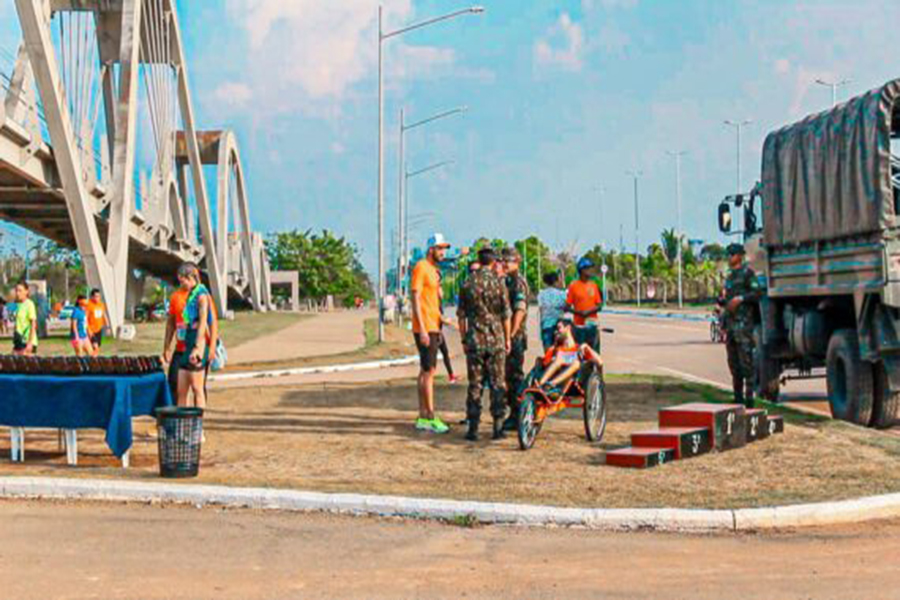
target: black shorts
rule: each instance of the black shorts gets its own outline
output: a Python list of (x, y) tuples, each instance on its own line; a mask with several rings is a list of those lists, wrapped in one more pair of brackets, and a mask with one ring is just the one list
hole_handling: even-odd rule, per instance
[(420, 357), (420, 366), (422, 371), (431, 371), (436, 369), (438, 353), (442, 338), (441, 333), (433, 332), (429, 334), (429, 344), (427, 347), (422, 345), (419, 334), (414, 334), (415, 341)]
[(92, 345), (98, 347), (98, 348), (102, 346), (103, 334), (102, 330), (90, 336), (90, 341)]
[[(13, 352), (21, 352), (27, 349), (27, 342), (23, 336), (19, 332), (14, 332), (13, 339)], [(33, 346), (33, 353), (37, 355), (37, 346)]]

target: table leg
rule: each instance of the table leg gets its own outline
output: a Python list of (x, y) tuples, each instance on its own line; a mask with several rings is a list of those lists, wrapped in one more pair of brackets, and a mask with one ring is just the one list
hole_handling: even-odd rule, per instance
[(64, 431), (67, 459), (67, 463), (71, 466), (77, 465), (77, 430), (72, 429), (68, 429)]
[(18, 427), (10, 427), (11, 451), (11, 460), (14, 462), (24, 462), (24, 428)]

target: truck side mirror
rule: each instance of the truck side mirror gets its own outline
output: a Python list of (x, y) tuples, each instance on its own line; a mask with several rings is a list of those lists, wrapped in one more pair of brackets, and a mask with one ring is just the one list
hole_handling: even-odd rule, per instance
[(718, 218), (719, 228), (721, 232), (727, 234), (731, 232), (732, 224), (732, 217), (729, 204), (724, 202), (719, 205), (718, 214)]

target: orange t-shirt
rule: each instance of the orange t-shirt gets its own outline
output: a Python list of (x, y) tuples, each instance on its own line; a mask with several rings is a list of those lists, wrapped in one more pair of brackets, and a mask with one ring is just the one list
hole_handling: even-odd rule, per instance
[(423, 321), (421, 324), (413, 310), (413, 333), (419, 333), (423, 332), (434, 333), (440, 332), (440, 321), (441, 317), (440, 304), (440, 274), (437, 268), (427, 260), (419, 260), (413, 271), (411, 281), (411, 291), (419, 293), (420, 309)]
[[(600, 291), (596, 283), (592, 281), (584, 282), (577, 280), (569, 285), (567, 297), (567, 303), (576, 311), (585, 311), (597, 308), (602, 304), (602, 299)], [(577, 314), (573, 316), (575, 325), (584, 325), (588, 319)], [(595, 314), (590, 320), (598, 319)]]
[(87, 327), (89, 335), (93, 335), (102, 331), (106, 321), (106, 306), (102, 301), (96, 303), (89, 300), (85, 309), (87, 314)]
[(175, 321), (177, 342), (176, 348), (176, 352), (184, 352), (186, 348), (185, 340), (186, 328), (183, 318), (183, 312), (189, 295), (187, 291), (180, 287), (171, 294), (169, 301), (169, 314), (174, 317)]

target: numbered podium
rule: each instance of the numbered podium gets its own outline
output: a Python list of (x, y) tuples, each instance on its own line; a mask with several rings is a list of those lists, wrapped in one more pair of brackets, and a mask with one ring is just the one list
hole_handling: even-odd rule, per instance
[(763, 409), (746, 409), (741, 405), (692, 403), (659, 410), (659, 429), (632, 433), (630, 447), (606, 452), (607, 465), (634, 468), (647, 468), (675, 460), (694, 457), (712, 451), (725, 451), (736, 449), (784, 431), (784, 422), (781, 416), (770, 415)]

